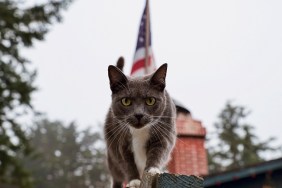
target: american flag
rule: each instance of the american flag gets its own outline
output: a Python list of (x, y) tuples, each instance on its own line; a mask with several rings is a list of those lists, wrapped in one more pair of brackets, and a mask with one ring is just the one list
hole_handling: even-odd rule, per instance
[(131, 76), (137, 77), (138, 76), (143, 76), (147, 74), (149, 74), (156, 70), (156, 66), (153, 55), (151, 44), (150, 20), (149, 13), (148, 0), (146, 0), (146, 5), (143, 12), (139, 29), (137, 44), (134, 56), (132, 69), (131, 70)]

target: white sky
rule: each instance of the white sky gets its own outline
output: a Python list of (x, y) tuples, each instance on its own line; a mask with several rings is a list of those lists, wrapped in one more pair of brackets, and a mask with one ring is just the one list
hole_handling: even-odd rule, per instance
[[(192, 113), (195, 118), (201, 120), (208, 131), (212, 130), (218, 115), (223, 108), (227, 100), (233, 100), (235, 104), (243, 105), (253, 112), (246, 121), (255, 126), (257, 135), (263, 140), (273, 135), (278, 138), (278, 144), (282, 144), (281, 134), (282, 126), (282, 26), (282, 0), (238, 0), (234, 1), (222, 0), (173, 0), (151, 0), (150, 4), (151, 16), (153, 50), (158, 66), (164, 63), (168, 63), (167, 89), (173, 97), (184, 104)], [(75, 120), (82, 128), (89, 125), (97, 126), (98, 122), (102, 123), (110, 103), (110, 92), (107, 75), (107, 66), (115, 63), (119, 56), (124, 56), (126, 61), (125, 73), (129, 73), (132, 63), (137, 37), (137, 33), (145, 0), (76, 0), (64, 15), (64, 23), (53, 26), (45, 41), (36, 43), (34, 48), (25, 52), (39, 72), (36, 83), (40, 90), (34, 95), (34, 105), (36, 109), (46, 113), (50, 119), (58, 119), (68, 122)]]

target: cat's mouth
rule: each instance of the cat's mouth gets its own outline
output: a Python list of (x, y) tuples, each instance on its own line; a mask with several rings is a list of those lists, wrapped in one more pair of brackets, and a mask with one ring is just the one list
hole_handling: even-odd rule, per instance
[(133, 128), (140, 129), (146, 126), (149, 122), (149, 120), (145, 118), (140, 120), (139, 121), (135, 119), (131, 119), (131, 120), (129, 125), (133, 127)]
[(135, 128), (136, 129), (140, 129), (147, 126), (148, 125), (148, 121), (147, 121), (144, 119), (145, 120), (137, 121), (136, 120), (130, 123), (130, 126)]
[(146, 126), (146, 124), (136, 123), (138, 124), (131, 124), (131, 126), (137, 129), (140, 129)]

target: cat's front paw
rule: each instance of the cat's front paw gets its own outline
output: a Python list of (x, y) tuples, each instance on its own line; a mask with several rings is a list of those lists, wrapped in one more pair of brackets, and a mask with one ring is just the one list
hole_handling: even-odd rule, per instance
[(148, 169), (148, 173), (155, 175), (156, 174), (160, 174), (161, 172), (159, 168), (155, 167), (151, 167)]
[(135, 180), (131, 180), (126, 186), (126, 188), (139, 188), (141, 183), (142, 182), (138, 179), (133, 179)]

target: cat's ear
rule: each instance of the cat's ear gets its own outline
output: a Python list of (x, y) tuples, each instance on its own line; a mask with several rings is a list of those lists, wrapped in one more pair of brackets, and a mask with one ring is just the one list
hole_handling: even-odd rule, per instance
[(166, 63), (164, 64), (158, 68), (152, 76), (150, 80), (150, 84), (156, 89), (160, 91), (163, 91), (165, 88), (166, 84), (165, 82), (167, 70), (167, 65)]
[(116, 67), (119, 68), (123, 73), (124, 62), (124, 58), (122, 57), (120, 57), (117, 62)]
[(116, 67), (112, 65), (111, 64), (108, 68), (108, 75), (110, 82), (110, 87), (113, 93), (115, 93), (121, 90), (126, 88), (127, 83), (127, 79), (125, 75), (121, 72), (121, 70)]

